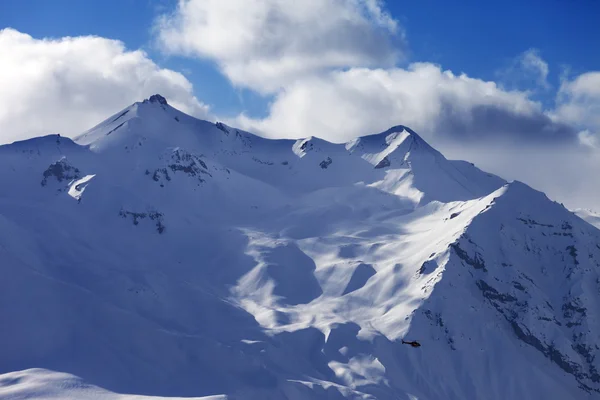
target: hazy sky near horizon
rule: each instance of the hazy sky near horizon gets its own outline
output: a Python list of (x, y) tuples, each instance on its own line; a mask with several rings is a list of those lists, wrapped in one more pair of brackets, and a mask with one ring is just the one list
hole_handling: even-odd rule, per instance
[(600, 188), (594, 176), (600, 171), (600, 51), (599, 2), (591, 0), (465, 1), (457, 3), (426, 0), (415, 2), (364, 0), (156, 0), (54, 0), (4, 0), (0, 4), (0, 144), (48, 133), (77, 134), (135, 101), (160, 92), (177, 108), (201, 118), (220, 120), (267, 137), (321, 137), (335, 142), (382, 131), (398, 123), (410, 126), (448, 157), (465, 159), (506, 178), (522, 180), (568, 206), (600, 209)]

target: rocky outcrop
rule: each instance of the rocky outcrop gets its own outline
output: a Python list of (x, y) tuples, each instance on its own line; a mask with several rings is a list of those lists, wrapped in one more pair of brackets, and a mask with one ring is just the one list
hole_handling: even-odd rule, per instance
[(132, 220), (133, 225), (139, 225), (140, 222), (147, 219), (154, 222), (158, 233), (161, 234), (165, 232), (165, 226), (163, 222), (163, 214), (157, 211), (136, 212), (123, 209), (121, 209), (118, 215), (123, 218)]
[(44, 187), (53, 181), (62, 185), (58, 190), (61, 191), (66, 190), (68, 183), (81, 177), (79, 169), (71, 165), (66, 158), (62, 157), (60, 160), (53, 163), (43, 172), (43, 178), (40, 184)]

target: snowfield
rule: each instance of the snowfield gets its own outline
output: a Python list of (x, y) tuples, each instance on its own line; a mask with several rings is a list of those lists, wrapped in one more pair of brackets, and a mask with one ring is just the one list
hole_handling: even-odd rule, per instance
[[(73, 140), (53, 134), (0, 147), (0, 327), (0, 399), (132, 399), (188, 397), (202, 399), (421, 399), (600, 399), (600, 230), (521, 182), (507, 182), (464, 161), (450, 161), (404, 125), (342, 145), (311, 138), (300, 140), (268, 140), (225, 125), (197, 120), (173, 108), (157, 94), (118, 113)], [(418, 349), (401, 343), (402, 339), (420, 341)]]

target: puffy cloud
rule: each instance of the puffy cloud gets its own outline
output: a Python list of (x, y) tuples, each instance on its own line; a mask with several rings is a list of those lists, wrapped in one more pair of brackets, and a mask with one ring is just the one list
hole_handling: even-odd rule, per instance
[(587, 140), (591, 140), (590, 134), (600, 134), (600, 71), (593, 71), (582, 74), (571, 80), (565, 79), (562, 83), (557, 96), (557, 107), (555, 111), (556, 117), (588, 130), (587, 133), (583, 133)]
[(396, 21), (385, 12), (378, 0), (322, 0), (300, 1), (278, 0), (180, 0), (175, 11), (159, 18), (156, 25), (159, 44), (167, 53), (195, 56), (215, 60), (223, 72), (234, 84), (251, 88), (262, 93), (272, 93), (302, 77), (332, 68), (393, 66), (401, 55), (404, 44), (404, 36)]
[(208, 108), (194, 97), (191, 83), (180, 73), (159, 67), (142, 51), (128, 51), (121, 42), (93, 36), (40, 40), (12, 29), (0, 30), (0, 85), (2, 92), (0, 99), (0, 144), (49, 133), (60, 133), (66, 136), (78, 134), (133, 102), (142, 100), (152, 94), (161, 93), (180, 109), (201, 117), (207, 115)]
[(276, 96), (267, 118), (258, 120), (242, 115), (237, 122), (247, 129), (256, 130), (273, 137), (279, 136), (294, 137), (317, 136), (336, 141), (344, 141), (360, 135), (382, 131), (393, 125), (402, 124), (410, 126), (425, 136), (448, 140), (467, 139), (472, 142), (482, 141), (555, 142), (573, 142), (577, 140), (577, 131), (570, 126), (552, 119), (543, 111), (540, 104), (531, 100), (525, 92), (504, 90), (495, 83), (454, 74), (430, 63), (415, 63), (406, 68), (377, 69), (355, 68), (345, 71), (334, 71), (325, 76), (318, 76), (296, 81)]
[[(242, 113), (235, 122), (243, 127), (273, 137), (301, 137), (312, 135), (336, 141), (343, 141), (370, 132), (377, 132), (399, 123), (411, 126), (418, 131), (448, 137), (474, 140), (575, 141), (578, 133), (559, 118), (551, 118), (538, 103), (531, 100), (528, 92), (506, 90), (496, 84), (441, 70), (438, 66), (427, 63), (413, 63), (405, 69), (394, 66), (406, 43), (403, 34), (396, 21), (389, 16), (378, 0), (316, 0), (307, 2), (284, 0), (180, 0), (174, 12), (160, 17), (156, 25), (159, 43), (166, 52), (215, 60), (222, 71), (233, 83), (275, 96), (265, 119), (255, 119)], [(530, 49), (515, 59), (513, 68), (547, 88), (548, 66), (536, 49)]]

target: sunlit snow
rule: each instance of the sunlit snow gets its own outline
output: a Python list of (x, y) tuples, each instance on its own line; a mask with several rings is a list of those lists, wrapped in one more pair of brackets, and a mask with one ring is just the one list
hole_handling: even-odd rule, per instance
[[(193, 119), (155, 97), (122, 110), (74, 140), (51, 135), (0, 147), (0, 311), (0, 399), (28, 398), (131, 399), (143, 396), (249, 399), (591, 399), (600, 397), (600, 231), (546, 196), (519, 182), (509, 183), (466, 162), (448, 160), (407, 127), (400, 126), (344, 144), (333, 144), (314, 137), (303, 140), (268, 140), (222, 124)], [(403, 344), (401, 340), (419, 340), (419, 349)]]

